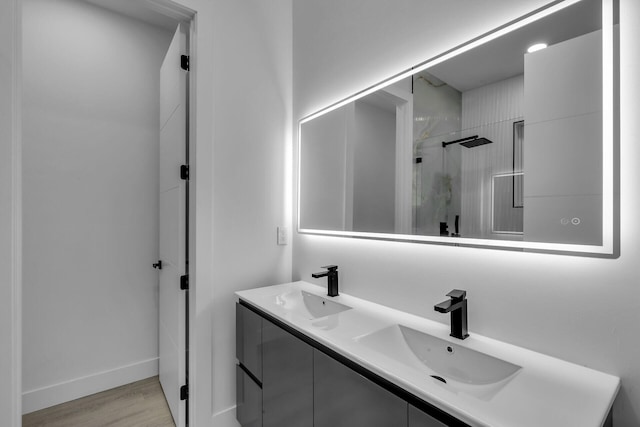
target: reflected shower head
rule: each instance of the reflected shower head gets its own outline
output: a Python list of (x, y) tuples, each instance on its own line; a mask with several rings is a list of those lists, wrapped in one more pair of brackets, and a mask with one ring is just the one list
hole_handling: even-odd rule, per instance
[(443, 148), (449, 145), (459, 143), (467, 148), (471, 148), (487, 144), (492, 143), (492, 141), (486, 138), (482, 137), (478, 137), (478, 135), (474, 135), (472, 136), (452, 141), (446, 142), (443, 141), (442, 144)]
[(460, 145), (470, 148), (476, 147), (478, 146), (492, 143), (492, 141), (484, 137), (480, 137), (480, 138), (473, 139), (469, 141), (465, 142), (461, 142)]

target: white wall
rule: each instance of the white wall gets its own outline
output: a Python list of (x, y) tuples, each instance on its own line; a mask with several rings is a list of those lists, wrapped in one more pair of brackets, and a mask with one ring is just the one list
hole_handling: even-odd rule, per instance
[(158, 340), (158, 273), (150, 266), (158, 257), (158, 182), (159, 68), (171, 37), (169, 32), (77, 0), (24, 0), (23, 5), (23, 220), (24, 227), (23, 342), (23, 411), (29, 412), (119, 385), (157, 374)]
[(9, 426), (18, 425), (21, 413), (19, 392), (20, 388), (20, 318), (19, 314), (20, 298), (20, 271), (18, 254), (20, 250), (19, 153), (18, 107), (19, 101), (16, 83), (19, 77), (19, 47), (20, 13), (15, 1), (2, 1), (0, 5), (0, 233), (0, 379), (0, 424)]
[(211, 291), (213, 295), (211, 310), (213, 329), (212, 355), (213, 359), (213, 425), (221, 427), (235, 425), (235, 320), (234, 291), (289, 281), (291, 277), (291, 246), (277, 246), (276, 229), (278, 225), (290, 226), (291, 210), (290, 168), (292, 136), (291, 51), (291, 0), (261, 1), (215, 0), (215, 9), (213, 44), (215, 59), (213, 79), (214, 108), (213, 123), (213, 246)]
[[(313, 281), (309, 275), (319, 266), (332, 263), (340, 265), (342, 291), (446, 323), (449, 319), (433, 311), (433, 305), (442, 300), (448, 291), (456, 287), (468, 290), (470, 331), (492, 337), (617, 375), (622, 378), (622, 389), (614, 406), (614, 419), (617, 427), (631, 427), (640, 425), (640, 347), (636, 341), (640, 315), (640, 271), (636, 265), (640, 255), (640, 228), (637, 220), (640, 198), (638, 191), (640, 147), (636, 143), (640, 128), (637, 118), (640, 111), (640, 85), (637, 78), (640, 73), (640, 3), (634, 0), (621, 0), (621, 181), (621, 256), (615, 260), (466, 248), (305, 235), (294, 235), (293, 278)], [(539, 0), (519, 1), (449, 2), (402, 0), (392, 3), (381, 0), (358, 2), (299, 0), (294, 2), (294, 119), (298, 119), (435, 54), (547, 2)]]

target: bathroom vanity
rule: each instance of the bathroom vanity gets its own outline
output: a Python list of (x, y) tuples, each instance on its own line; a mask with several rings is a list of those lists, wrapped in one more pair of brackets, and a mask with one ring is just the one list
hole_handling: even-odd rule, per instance
[(472, 333), (464, 341), (449, 337), (449, 326), (344, 294), (329, 298), (324, 288), (301, 281), (236, 292), (237, 418), (243, 427), (334, 427), (375, 426), (440, 427), (444, 426), (523, 427), (612, 426), (611, 407), (620, 386), (620, 378)]

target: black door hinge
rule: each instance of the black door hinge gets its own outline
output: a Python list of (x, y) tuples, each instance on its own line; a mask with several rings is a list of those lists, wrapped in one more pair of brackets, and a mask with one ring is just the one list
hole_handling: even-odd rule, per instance
[(184, 275), (180, 277), (180, 289), (183, 290), (188, 290), (189, 288), (189, 282), (188, 275)]
[(181, 55), (181, 69), (187, 71), (189, 71), (189, 58), (191, 58), (187, 55)]
[(180, 178), (183, 180), (188, 180), (189, 178), (189, 166), (187, 165), (181, 165), (180, 170)]
[(188, 398), (189, 393), (188, 390), (188, 386), (186, 385), (184, 385), (180, 387), (180, 400), (187, 400)]

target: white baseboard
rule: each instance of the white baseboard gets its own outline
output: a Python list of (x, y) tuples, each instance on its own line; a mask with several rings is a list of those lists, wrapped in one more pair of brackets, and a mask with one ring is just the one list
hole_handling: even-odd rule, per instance
[(212, 427), (240, 427), (240, 425), (236, 419), (236, 405), (230, 407), (213, 415), (212, 420)]
[(22, 395), (22, 413), (25, 414), (83, 397), (143, 379), (158, 375), (158, 358), (153, 358), (110, 370), (97, 373), (33, 390), (25, 391)]

